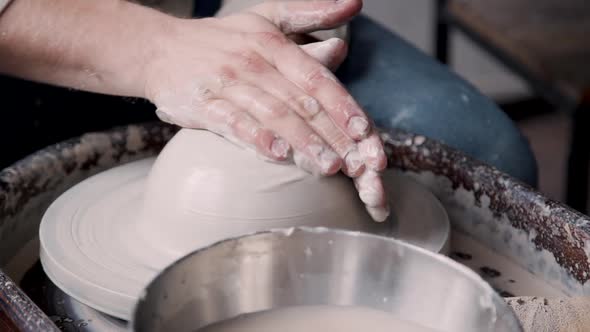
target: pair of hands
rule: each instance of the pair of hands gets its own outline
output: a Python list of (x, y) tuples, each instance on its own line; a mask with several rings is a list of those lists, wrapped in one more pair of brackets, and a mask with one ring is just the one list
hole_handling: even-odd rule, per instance
[(335, 39), (299, 46), (286, 35), (309, 33), (313, 31), (332, 28), (345, 23), (360, 11), (363, 2), (359, 0), (325, 0), (310, 2), (274, 2), (264, 3), (237, 14), (221, 18), (186, 20), (164, 27), (168, 30), (146, 68), (145, 96), (157, 106), (157, 114), (164, 121), (190, 128), (200, 128), (210, 130), (246, 147), (254, 149), (262, 156), (277, 161), (293, 161), (300, 167), (314, 174), (332, 175), (341, 170), (353, 179), (360, 196), (372, 218), (381, 222), (389, 215), (389, 209), (379, 172), (385, 168), (387, 162), (382, 143), (370, 120), (330, 70), (338, 67), (346, 56), (346, 44), (341, 40)]

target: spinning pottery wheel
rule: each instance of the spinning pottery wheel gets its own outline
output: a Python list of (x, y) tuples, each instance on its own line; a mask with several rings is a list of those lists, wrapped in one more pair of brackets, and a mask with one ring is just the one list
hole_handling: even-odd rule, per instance
[[(587, 281), (590, 275), (586, 249), (590, 244), (589, 218), (545, 197), (514, 179), (459, 152), (423, 136), (391, 130), (384, 138), (390, 166), (394, 169), (393, 175), (411, 182), (418, 181), (420, 189), (426, 188), (436, 196), (447, 212), (452, 225), (450, 257), (480, 274), (515, 309), (526, 332), (543, 331), (544, 322), (575, 324), (583, 330), (590, 325), (582, 315), (576, 317), (580, 305), (589, 294)], [(126, 331), (127, 322), (109, 316), (74, 299), (50, 282), (39, 263), (39, 222), (50, 204), (67, 190), (96, 174), (137, 160), (155, 157), (177, 129), (160, 124), (144, 124), (117, 128), (107, 132), (91, 133), (46, 148), (0, 172), (0, 260), (0, 331)], [(394, 197), (393, 213), (400, 219), (404, 209), (421, 213), (431, 208), (421, 195), (403, 201), (404, 197)], [(568, 310), (555, 310), (558, 305)]]
[(446, 213), (435, 197), (415, 181), (394, 171), (386, 171), (385, 180), (392, 207), (392, 216), (384, 223), (374, 223), (365, 211), (350, 180), (343, 176), (319, 178), (307, 174), (292, 165), (275, 164), (263, 161), (250, 152), (237, 147), (220, 137), (205, 131), (181, 130), (156, 159), (149, 158), (120, 166), (94, 176), (78, 184), (59, 197), (45, 213), (40, 227), (41, 261), (49, 278), (68, 295), (101, 312), (127, 320), (142, 290), (157, 273), (176, 260), (192, 251), (222, 239), (262, 230), (295, 226), (323, 226), (392, 236), (435, 252), (447, 252), (450, 228)]

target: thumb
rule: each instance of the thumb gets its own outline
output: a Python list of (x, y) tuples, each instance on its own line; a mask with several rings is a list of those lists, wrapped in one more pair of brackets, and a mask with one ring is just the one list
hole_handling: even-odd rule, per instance
[(322, 0), (320, 1), (272, 2), (266, 2), (251, 8), (248, 11), (262, 16), (272, 22), (285, 34), (298, 33), (306, 33), (318, 30), (330, 29), (346, 23), (362, 10), (362, 0)]
[(332, 38), (324, 41), (307, 44), (300, 46), (304, 51), (304, 52), (312, 57), (329, 69), (334, 72), (344, 60), (347, 54), (347, 45), (342, 39), (336, 38)]

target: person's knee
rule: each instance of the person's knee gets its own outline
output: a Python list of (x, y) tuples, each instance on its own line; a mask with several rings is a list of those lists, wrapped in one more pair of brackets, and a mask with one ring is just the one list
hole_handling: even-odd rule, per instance
[(339, 71), (339, 76), (379, 127), (386, 129), (401, 129), (433, 138), (470, 155), (532, 185), (536, 185), (537, 177), (536, 162), (527, 141), (513, 123), (492, 101), (445, 67), (392, 33), (366, 18), (360, 18), (351, 23), (351, 42), (348, 60)]
[(487, 98), (457, 78), (450, 81), (439, 81), (424, 77), (415, 77), (413, 85), (401, 84), (391, 89), (396, 91), (389, 93), (399, 97), (391, 96), (387, 104), (367, 104), (367, 110), (380, 128), (391, 129), (397, 128), (423, 135), (440, 141), (465, 153), (491, 165), (531, 185), (536, 185), (537, 175), (536, 161), (528, 143), (514, 124), (498, 107)]

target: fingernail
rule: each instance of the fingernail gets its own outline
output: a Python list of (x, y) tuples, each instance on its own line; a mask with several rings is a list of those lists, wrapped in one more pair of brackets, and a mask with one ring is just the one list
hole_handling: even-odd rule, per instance
[(330, 175), (334, 174), (340, 170), (341, 164), (341, 158), (333, 151), (329, 149), (324, 149), (318, 156), (318, 160), (321, 171), (323, 175)]
[(361, 200), (366, 205), (370, 207), (376, 207), (382, 204), (382, 194), (374, 190), (369, 189), (365, 189), (360, 191), (359, 192), (359, 196)]
[(376, 171), (380, 171), (386, 168), (387, 164), (387, 159), (384, 151), (381, 145), (377, 143), (367, 145), (367, 166), (371, 169)]
[(315, 99), (310, 97), (309, 98), (305, 98), (303, 101), (303, 105), (304, 109), (309, 113), (307, 114), (313, 115), (317, 114), (321, 109), (319, 102)]
[(274, 139), (271, 145), (271, 151), (274, 156), (282, 160), (286, 159), (288, 157), (290, 149), (290, 145), (284, 139), (280, 138), (275, 138), (277, 139)]
[(364, 137), (368, 134), (370, 127), (369, 128), (369, 123), (367, 120), (360, 116), (354, 116), (349, 119), (348, 126), (348, 130), (350, 134), (354, 136), (354, 138), (359, 139)]
[(345, 163), (346, 171), (347, 175), (352, 176), (356, 176), (361, 170), (365, 165), (364, 166), (364, 161), (361, 156), (358, 150), (351, 150), (345, 157)]
[(384, 222), (389, 217), (390, 213), (389, 205), (385, 207), (366, 207), (366, 209), (368, 213), (374, 221), (379, 222)]

